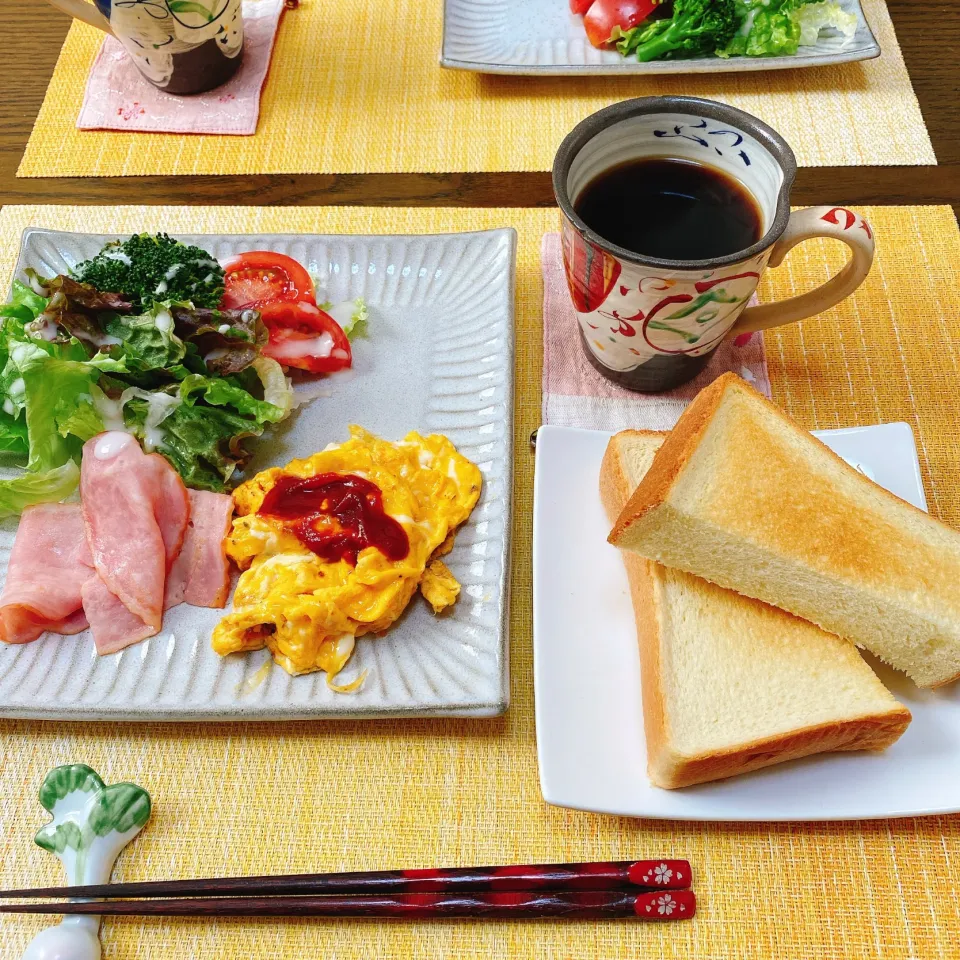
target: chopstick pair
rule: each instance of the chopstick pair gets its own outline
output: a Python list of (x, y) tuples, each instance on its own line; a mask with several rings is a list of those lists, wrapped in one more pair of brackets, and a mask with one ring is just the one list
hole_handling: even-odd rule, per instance
[[(10, 898), (69, 897), (70, 903), (1, 904), (0, 912), (106, 915), (364, 917), (424, 919), (456, 918), (522, 919), (553, 918), (593, 920), (626, 918), (665, 921), (688, 919), (694, 915), (697, 903), (690, 887), (690, 864), (683, 859), (540, 865), (200, 879), (0, 891), (0, 896)], [(90, 902), (86, 898), (140, 898)]]

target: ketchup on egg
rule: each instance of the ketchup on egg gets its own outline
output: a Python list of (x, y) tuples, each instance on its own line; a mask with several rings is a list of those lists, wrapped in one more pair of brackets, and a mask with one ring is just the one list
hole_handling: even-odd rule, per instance
[(358, 552), (368, 547), (375, 547), (390, 560), (402, 560), (409, 552), (409, 539), (401, 524), (384, 512), (382, 492), (377, 485), (364, 478), (350, 474), (327, 473), (305, 478), (282, 475), (265, 497), (257, 514), (283, 521), (307, 548), (328, 562), (343, 561), (356, 566)]

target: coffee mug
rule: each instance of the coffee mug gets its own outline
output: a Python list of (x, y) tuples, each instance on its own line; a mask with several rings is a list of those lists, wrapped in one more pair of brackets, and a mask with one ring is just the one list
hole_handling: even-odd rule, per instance
[(95, 0), (95, 7), (84, 0), (48, 0), (52, 5), (74, 17), (116, 36), (140, 71), (151, 83), (167, 93), (184, 95), (201, 93), (221, 85), (232, 77), (240, 66), (243, 43), (243, 21), (240, 0)]
[[(668, 390), (696, 377), (725, 338), (783, 325), (821, 313), (850, 295), (868, 276), (874, 253), (873, 229), (860, 214), (842, 207), (816, 207), (790, 213), (789, 198), (796, 171), (795, 155), (782, 137), (760, 120), (731, 106), (697, 98), (671, 96), (634, 99), (610, 106), (582, 121), (561, 143), (553, 168), (553, 187), (560, 208), (564, 267), (579, 326), (580, 338), (589, 361), (605, 376), (629, 389), (648, 393)], [(667, 260), (639, 254), (610, 242), (590, 228), (574, 209), (582, 190), (606, 170), (645, 157), (671, 157), (714, 167), (738, 181), (755, 200), (762, 219), (760, 240), (742, 251), (706, 260)], [(815, 236), (839, 239), (849, 246), (853, 256), (838, 274), (818, 288), (783, 301), (748, 306), (766, 266), (778, 267), (792, 247)]]

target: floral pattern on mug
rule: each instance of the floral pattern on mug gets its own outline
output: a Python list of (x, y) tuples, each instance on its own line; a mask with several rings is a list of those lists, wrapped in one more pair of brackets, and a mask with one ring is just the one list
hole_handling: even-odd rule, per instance
[(565, 272), (584, 338), (603, 364), (618, 372), (633, 369), (658, 354), (700, 356), (712, 351), (723, 339), (753, 295), (769, 256), (769, 251), (715, 271), (657, 270), (619, 261), (590, 243), (564, 218), (562, 228)]

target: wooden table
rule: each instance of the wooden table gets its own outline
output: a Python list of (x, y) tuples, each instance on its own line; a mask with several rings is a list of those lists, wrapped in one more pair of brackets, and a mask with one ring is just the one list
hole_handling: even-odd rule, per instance
[[(41, 0), (0, 0), (0, 17), (6, 25), (6, 52), (0, 100), (0, 203), (65, 203), (116, 204), (131, 203), (301, 205), (352, 204), (466, 206), (545, 206), (554, 202), (548, 173), (490, 173), (237, 176), (15, 179), (15, 174), (70, 21)], [(954, 0), (887, 0), (939, 163), (938, 167), (871, 167), (801, 168), (793, 194), (794, 203), (897, 204), (950, 203), (960, 214), (960, 110), (956, 109), (960, 86), (960, 5)]]

